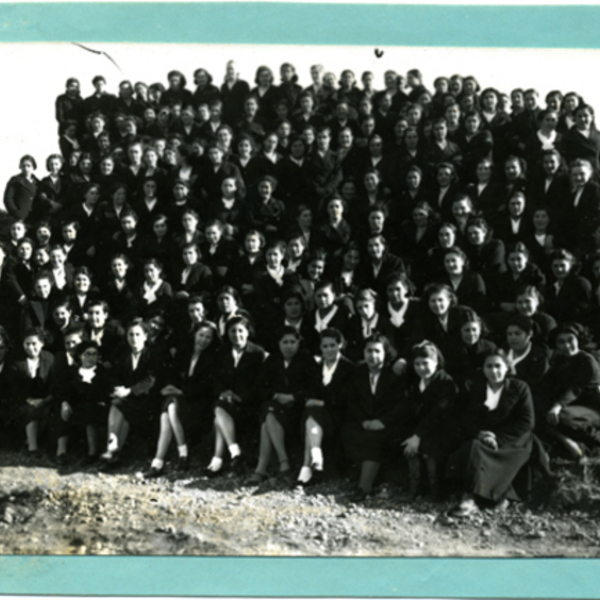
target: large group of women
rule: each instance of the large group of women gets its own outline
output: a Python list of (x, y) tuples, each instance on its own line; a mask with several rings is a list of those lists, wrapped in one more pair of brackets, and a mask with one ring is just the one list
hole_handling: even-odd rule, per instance
[(157, 443), (146, 478), (161, 476), (173, 444), (174, 470), (185, 471), (201, 437), (209, 435), (211, 451), (202, 471), (210, 477), (244, 470), (255, 485), (276, 474), (288, 485), (311, 485), (328, 467), (358, 464), (360, 473), (353, 497), (358, 502), (371, 494), (382, 464), (406, 464), (406, 501), (423, 495), (439, 499), (448, 477), (459, 481), (464, 494), (455, 514), (468, 516), (483, 504), (504, 506), (534, 466), (548, 474), (548, 453), (578, 460), (600, 443), (600, 365), (594, 353), (600, 334), (600, 134), (594, 126), (594, 111), (576, 92), (551, 91), (543, 100), (535, 89), (513, 89), (509, 96), (491, 87), (482, 89), (474, 76), (438, 77), (428, 90), (419, 71), (387, 71), (381, 83), (369, 72), (342, 71), (340, 78), (317, 65), (310, 68), (312, 85), (302, 89), (293, 65), (281, 64), (278, 80), (269, 67), (259, 66), (252, 84), (242, 80), (230, 60), (220, 87), (204, 68), (194, 71), (192, 90), (179, 70), (168, 73), (168, 84), (122, 81), (112, 96), (102, 75), (93, 78), (94, 94), (83, 99), (78, 79), (70, 78), (56, 103), (60, 152), (45, 159), (46, 177), (36, 178), (36, 159), (23, 155), (19, 173), (7, 185), (3, 201), (8, 215), (0, 255), (0, 389), (4, 427), (25, 433), (28, 453), (36, 457), (45, 446), (63, 466), (79, 446), (88, 450), (79, 460), (107, 472), (119, 465), (129, 432)]

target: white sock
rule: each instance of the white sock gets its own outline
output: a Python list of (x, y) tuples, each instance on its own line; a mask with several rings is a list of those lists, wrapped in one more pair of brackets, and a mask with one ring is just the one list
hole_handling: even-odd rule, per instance
[(107, 451), (102, 454), (100, 458), (105, 460), (109, 460), (113, 458), (113, 454), (112, 452), (107, 450)]
[(241, 450), (238, 444), (236, 443), (235, 443), (228, 446), (228, 449), (230, 453), (232, 459), (237, 457), (241, 455)]
[(213, 456), (210, 463), (207, 468), (212, 471), (216, 472), (220, 470), (222, 466), (223, 461), (222, 458), (217, 457)]
[(321, 471), (323, 470), (323, 456), (321, 448), (311, 448), (312, 467), (316, 470)]
[(304, 483), (308, 483), (312, 478), (312, 470), (310, 467), (306, 466), (302, 466), (298, 477), (298, 481)]
[(112, 452), (110, 453), (116, 452), (119, 448), (118, 436), (116, 434), (112, 433), (109, 436), (109, 438), (107, 447), (107, 451)]
[(151, 463), (151, 468), (155, 468), (161, 471), (164, 465), (164, 459), (154, 458)]
[(184, 457), (184, 458), (188, 456), (188, 449), (187, 444), (182, 444), (184, 445), (177, 446), (178, 453), (180, 457)]

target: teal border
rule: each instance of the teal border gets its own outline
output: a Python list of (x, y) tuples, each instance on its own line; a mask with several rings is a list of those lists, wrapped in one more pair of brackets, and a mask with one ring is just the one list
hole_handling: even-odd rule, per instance
[(101, 42), (222, 43), (324, 44), (480, 47), (600, 48), (600, 6), (476, 6), (454, 5), (447, 6), (272, 3), (247, 2), (237, 3), (90, 3), (0, 4), (0, 40), (4, 42), (74, 41)]
[[(0, 4), (0, 42), (85, 42), (321, 44), (328, 45), (551, 48), (600, 48), (600, 6), (456, 6), (304, 4), (219, 3), (195, 4), (126, 3), (30, 4)], [(30, 557), (0, 556), (0, 594), (128, 595), (165, 596), (305, 596), (370, 597), (559, 598), (600, 598), (600, 561), (593, 559), (429, 559), (369, 558), (73, 557)]]
[(591, 559), (430, 559), (358, 558), (232, 558), (110, 557), (0, 557), (0, 593), (15, 594), (44, 594), (91, 595), (202, 596), (225, 597), (235, 595), (255, 597), (282, 596), (305, 597), (353, 597), (470, 598), (598, 598), (598, 561)]

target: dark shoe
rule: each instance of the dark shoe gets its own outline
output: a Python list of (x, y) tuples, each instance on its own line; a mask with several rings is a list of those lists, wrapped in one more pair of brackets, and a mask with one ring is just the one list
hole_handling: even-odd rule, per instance
[(114, 454), (111, 458), (102, 458), (98, 466), (98, 472), (108, 473), (112, 472), (117, 469), (120, 465), (120, 458), (118, 454)]
[(278, 479), (289, 486), (295, 486), (295, 478), (292, 470), (289, 468), (283, 470), (278, 473)]
[(37, 449), (35, 450), (28, 450), (27, 452), (27, 456), (31, 458), (31, 459), (38, 460), (42, 458), (42, 454), (41, 450)]
[(187, 472), (189, 469), (189, 458), (188, 456), (182, 457), (184, 456), (180, 456), (177, 461), (176, 466), (176, 470), (178, 471)]
[(230, 464), (230, 470), (236, 474), (240, 474), (242, 472), (244, 465), (244, 460), (241, 454), (231, 459)]
[(357, 487), (349, 496), (349, 501), (353, 503), (361, 503), (363, 502), (372, 496), (372, 493), (366, 491), (359, 487)]
[(55, 456), (55, 463), (57, 467), (64, 467), (69, 463), (68, 458), (66, 453), (62, 453)]
[(254, 472), (248, 479), (247, 481), (248, 485), (259, 485), (268, 479), (268, 475), (260, 473)]
[(163, 475), (163, 473), (164, 469), (151, 466), (150, 469), (143, 474), (144, 479), (154, 479), (159, 477)]
[(209, 469), (207, 466), (204, 470), (203, 474), (207, 477), (211, 479), (213, 479), (219, 477), (223, 474), (223, 469), (222, 467), (218, 470)]
[(84, 467), (90, 466), (98, 462), (100, 459), (98, 455), (86, 455), (82, 460), (80, 464)]

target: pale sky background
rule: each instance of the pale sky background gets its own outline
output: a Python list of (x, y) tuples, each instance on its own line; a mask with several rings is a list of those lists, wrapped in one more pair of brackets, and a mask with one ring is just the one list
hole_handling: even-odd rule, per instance
[(227, 60), (233, 58), (237, 61), (241, 77), (252, 84), (258, 65), (267, 64), (277, 73), (282, 62), (291, 62), (296, 68), (303, 86), (310, 85), (310, 64), (319, 63), (338, 76), (344, 68), (352, 68), (359, 78), (363, 70), (371, 70), (375, 73), (377, 90), (383, 88), (383, 72), (390, 68), (405, 74), (409, 68), (418, 68), (423, 72), (426, 84), (431, 90), (434, 78), (441, 75), (475, 75), (483, 87), (493, 86), (506, 93), (516, 87), (535, 87), (543, 96), (552, 89), (559, 89), (563, 92), (576, 91), (600, 111), (600, 78), (597, 74), (600, 56), (600, 50), (510, 49), (383, 47), (384, 55), (377, 60), (371, 46), (320, 46), (149, 44), (86, 44), (91, 48), (109, 53), (120, 66), (122, 73), (104, 56), (92, 54), (69, 43), (0, 44), (0, 79), (5, 85), (2, 104), (4, 116), (0, 130), (0, 184), (3, 190), (7, 179), (17, 172), (19, 157), (31, 153), (38, 161), (37, 177), (45, 177), (44, 158), (58, 150), (57, 127), (54, 116), (54, 102), (57, 95), (63, 93), (66, 79), (72, 75), (80, 79), (84, 97), (92, 93), (91, 78), (100, 73), (107, 78), (109, 91), (116, 93), (119, 81), (124, 80), (166, 83), (166, 73), (172, 69), (180, 69), (191, 83), (194, 69), (203, 67), (212, 73), (216, 84), (221, 85)]

